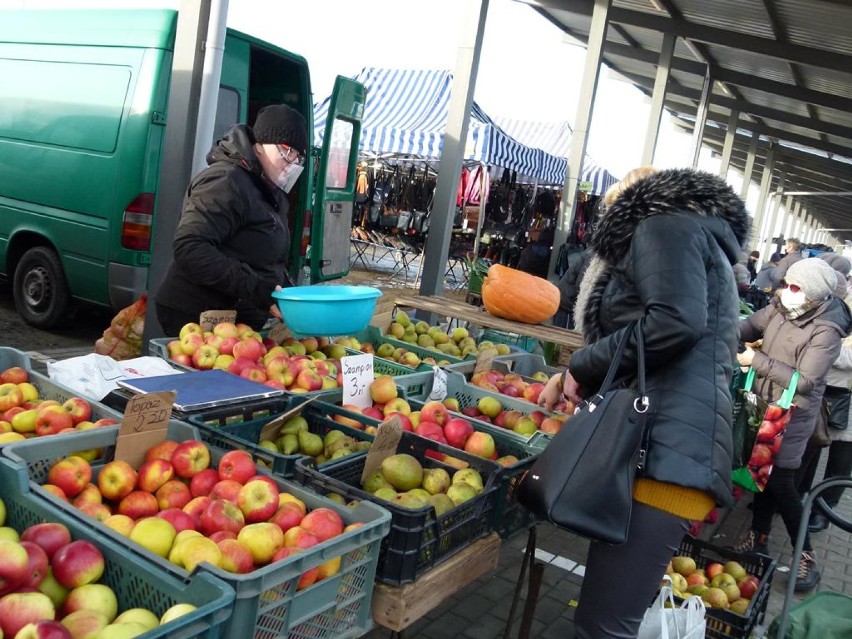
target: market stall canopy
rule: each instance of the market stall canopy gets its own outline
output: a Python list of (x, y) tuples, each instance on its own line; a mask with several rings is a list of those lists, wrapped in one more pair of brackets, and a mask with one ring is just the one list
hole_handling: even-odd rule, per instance
[[(441, 156), (444, 132), (446, 128), (453, 77), (447, 70), (415, 70), (376, 68), (365, 68), (353, 79), (365, 85), (367, 90), (360, 142), (360, 150), (363, 154), (376, 157), (405, 156), (437, 161)], [(488, 117), (475, 102), (472, 107), (465, 153), (466, 159), (508, 169), (544, 184), (563, 184), (565, 179), (565, 160), (519, 142), (508, 135)], [(316, 105), (314, 112), (315, 144), (322, 144), (330, 97)]]
[[(496, 124), (507, 134), (525, 145), (541, 149), (545, 152), (566, 162), (570, 152), (571, 142), (573, 132), (567, 121), (555, 121), (551, 122), (514, 119), (502, 117), (493, 117), (492, 121)], [(618, 182), (617, 178), (587, 155), (583, 163), (580, 181), (591, 184), (591, 193), (595, 195), (602, 195), (612, 185)], [(564, 162), (562, 167), (563, 175), (565, 170)]]
[[(609, 22), (603, 47), (603, 63), (651, 96), (665, 37), (676, 36), (664, 105), (685, 130), (693, 130), (706, 76), (712, 81), (703, 143), (722, 153), (732, 114), (736, 114), (737, 133), (731, 155), (731, 164), (743, 172), (748, 163), (750, 141), (757, 138), (756, 159), (762, 167), (771, 148), (775, 159), (771, 190), (776, 190), (783, 175), (783, 192), (801, 197), (808, 210), (840, 240), (852, 240), (849, 194), (852, 190), (852, 28), (852, 8), (846, 0), (764, 0), (760, 1), (634, 0), (613, 0), (608, 13)], [(595, 2), (591, 0), (518, 0), (528, 4), (572, 38), (585, 45), (588, 41)]]

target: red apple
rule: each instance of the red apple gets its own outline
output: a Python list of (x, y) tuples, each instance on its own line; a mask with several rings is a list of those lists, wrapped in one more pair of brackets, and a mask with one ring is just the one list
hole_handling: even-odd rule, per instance
[(244, 369), (256, 366), (256, 361), (243, 357), (235, 357), (234, 361), (228, 366), (227, 371), (240, 377)]
[(494, 439), (490, 434), (482, 432), (474, 431), (467, 440), (464, 449), (466, 452), (488, 459), (496, 454)]
[(138, 469), (137, 487), (141, 490), (154, 493), (164, 484), (173, 478), (174, 470), (170, 461), (166, 459), (159, 458), (155, 458), (143, 462)]
[(145, 461), (147, 461), (158, 458), (170, 461), (173, 454), (178, 445), (177, 441), (167, 439), (153, 446), (146, 451), (145, 456)]
[(80, 586), (98, 581), (103, 574), (105, 566), (104, 558), (97, 546), (87, 540), (76, 540), (57, 550), (51, 559), (51, 570), (56, 581), (66, 588), (74, 589)]
[(236, 539), (237, 535), (231, 531), (225, 530), (220, 530), (215, 532), (208, 536), (209, 539), (217, 543), (225, 539)]
[(303, 389), (306, 391), (311, 392), (321, 390), (323, 385), (321, 376), (317, 374), (317, 372), (313, 370), (305, 368), (297, 375), (295, 382), (296, 387)]
[(370, 392), (373, 402), (384, 404), (393, 399), (399, 397), (394, 378), (388, 375), (379, 375), (370, 386)]
[(238, 495), (243, 486), (243, 485), (234, 480), (220, 480), (214, 485), (209, 494), (209, 497), (213, 500), (221, 499), (222, 500), (228, 501), (236, 505), (238, 504)]
[[(306, 588), (314, 584), (317, 580), (319, 576), (319, 566), (306, 570), (300, 577), (296, 589), (298, 591)], [(279, 561), (300, 553), (304, 549), (294, 546), (281, 548), (273, 557), (272, 562)]]
[(764, 444), (755, 444), (752, 450), (751, 456), (748, 462), (748, 466), (757, 467), (763, 466), (771, 462), (773, 458), (772, 448)]
[(473, 426), (467, 420), (460, 418), (453, 418), (448, 420), (443, 429), (443, 433), (449, 445), (463, 450), (468, 439), (474, 432)]
[(746, 599), (752, 599), (760, 585), (760, 580), (754, 576), (750, 575), (741, 579), (737, 584), (740, 591), (740, 596)]
[(158, 512), (155, 516), (159, 517), (168, 521), (172, 524), (175, 529), (176, 533), (189, 529), (196, 530), (198, 526), (195, 517), (179, 508), (168, 508)]
[(303, 529), (317, 537), (320, 541), (324, 541), (340, 534), (343, 533), (344, 523), (340, 515), (333, 510), (321, 507), (309, 512), (303, 519), (300, 525)]
[(99, 504), (103, 502), (103, 497), (97, 485), (90, 483), (71, 501), (73, 505), (78, 508), (87, 503)]
[(203, 344), (194, 351), (191, 356), (193, 367), (199, 370), (209, 370), (213, 368), (219, 355), (219, 351), (213, 346), (209, 344)]
[(222, 554), (221, 568), (229, 572), (239, 574), (245, 574), (251, 572), (254, 568), (254, 561), (250, 550), (242, 543), (234, 539), (223, 539), (216, 542)]
[(20, 630), (29, 624), (41, 621), (50, 621), (54, 620), (56, 613), (53, 603), (47, 595), (39, 592), (12, 593), (0, 598), (0, 630), (4, 636), (14, 639)]
[(53, 554), (60, 548), (72, 542), (70, 533), (67, 527), (63, 524), (56, 522), (45, 522), (32, 525), (25, 529), (21, 534), (21, 541), (25, 541), (34, 543), (40, 546), (45, 552), (48, 558), (52, 558)]
[(135, 490), (123, 497), (119, 503), (117, 509), (117, 514), (122, 514), (136, 520), (146, 517), (152, 516), (158, 513), (159, 507), (157, 498), (149, 492), (142, 490)]
[(24, 587), (37, 588), (44, 579), (46, 575), (49, 565), (49, 559), (45, 551), (38, 545), (33, 542), (27, 541), (21, 541), (20, 543), (25, 549), (28, 555), (27, 573), (20, 585)]
[(294, 547), (306, 549), (316, 545), (321, 542), (318, 537), (300, 526), (296, 526), (284, 533), (284, 546), (289, 547)]
[(162, 510), (170, 508), (182, 508), (188, 504), (192, 499), (192, 495), (189, 486), (178, 480), (173, 479), (168, 481), (164, 484), (156, 491), (155, 495), (158, 506)]
[(100, 631), (109, 624), (109, 621), (103, 613), (93, 610), (81, 610), (72, 613), (64, 617), (60, 623), (72, 633), (72, 639), (80, 639), (92, 637), (96, 637)]
[(193, 497), (208, 495), (215, 484), (220, 480), (218, 471), (211, 468), (207, 468), (192, 477), (189, 485), (191, 493)]
[(270, 521), (278, 525), (285, 534), (291, 528), (300, 525), (304, 515), (301, 509), (297, 504), (290, 502), (285, 502), (272, 517)]
[(24, 400), (22, 391), (17, 384), (9, 382), (0, 384), (0, 412), (4, 412), (15, 406), (18, 406), (22, 404)]
[(85, 503), (78, 507), (78, 510), (82, 513), (100, 522), (103, 522), (113, 514), (109, 506), (102, 503)]
[(403, 431), (413, 432), (414, 430), (411, 420), (408, 415), (398, 412), (390, 412), (384, 418), (389, 419), (394, 416), (395, 416), (399, 419), (400, 427)]
[(62, 489), (57, 486), (53, 484), (44, 484), (42, 487), (44, 491), (49, 493), (58, 499), (70, 503), (69, 499), (62, 490)]
[(19, 587), (27, 577), (27, 572), (29, 565), (29, 555), (27, 549), (23, 545), (16, 541), (4, 540), (0, 540), (0, 595), (8, 593)]
[(88, 401), (80, 397), (71, 397), (62, 404), (62, 408), (70, 415), (73, 423), (75, 425), (81, 422), (90, 420), (92, 414), (92, 410)]
[(268, 349), (259, 341), (250, 338), (248, 339), (242, 339), (237, 343), (233, 347), (232, 353), (235, 358), (245, 358), (255, 362), (261, 359)]
[(446, 407), (442, 402), (436, 401), (431, 401), (424, 404), (420, 411), (421, 415), (421, 420), (426, 421), (433, 422), (443, 427), (449, 419), (448, 411)]
[(229, 531), (236, 534), (242, 529), (246, 522), (242, 511), (235, 505), (228, 501), (216, 499), (211, 501), (200, 517), (199, 522), (199, 531), (203, 534), (208, 537), (213, 533), (219, 531)]
[(211, 499), (207, 496), (201, 496), (194, 498), (181, 509), (192, 517), (196, 523), (196, 528), (198, 527), (198, 523), (201, 515), (211, 501)]
[(190, 478), (210, 466), (210, 454), (208, 448), (203, 442), (196, 440), (187, 440), (178, 444), (171, 457), (171, 462), (177, 476), (184, 478)]
[(279, 503), (279, 490), (276, 484), (259, 478), (248, 481), (239, 491), (237, 504), (244, 515), (246, 523), (256, 523), (269, 520), (277, 511)]
[(218, 471), (218, 475), (221, 480), (231, 479), (243, 484), (257, 473), (256, 465), (251, 455), (246, 450), (231, 450), (223, 455), (219, 462)]
[(38, 436), (44, 436), (56, 434), (65, 429), (74, 427), (71, 415), (66, 412), (62, 407), (48, 406), (38, 411), (35, 422), (35, 434)]
[(70, 631), (58, 621), (50, 620), (43, 620), (27, 624), (15, 635), (15, 639), (74, 639)]
[(101, 470), (98, 476), (97, 481), (98, 486), (104, 498), (113, 501), (118, 501), (125, 496), (132, 492), (136, 486), (137, 476), (137, 472), (125, 460), (113, 460), (105, 465)]
[(91, 466), (86, 460), (78, 456), (72, 455), (61, 460), (54, 464), (48, 471), (48, 483), (56, 486), (61, 489), (66, 497), (73, 497), (77, 495), (90, 483), (92, 476)]
[(27, 371), (21, 367), (15, 366), (6, 369), (0, 372), (0, 382), (4, 383), (12, 383), (17, 384), (24, 383), (29, 381), (29, 375)]

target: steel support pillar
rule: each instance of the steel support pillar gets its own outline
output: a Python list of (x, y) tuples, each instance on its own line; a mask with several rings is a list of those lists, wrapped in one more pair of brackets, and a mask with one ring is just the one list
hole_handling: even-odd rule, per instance
[(752, 228), (752, 235), (750, 245), (758, 245), (761, 239), (761, 228), (763, 224), (765, 216), (765, 210), (770, 190), (775, 161), (775, 145), (771, 144), (767, 153), (766, 162), (763, 169), (760, 186), (759, 196)]
[(555, 278), (555, 268), (559, 249), (565, 242), (570, 231), (576, 205), (578, 185), (586, 150), (593, 109), (593, 103), (599, 78), (604, 45), (609, 19), (609, 11), (612, 0), (595, 0), (587, 45), (587, 50), (576, 115), (574, 119), (575, 124), (567, 166), (566, 177), (548, 270), (549, 278)]
[[(771, 213), (768, 217), (764, 230), (764, 234), (766, 239), (765, 244), (765, 251), (770, 251), (773, 244), (773, 238), (778, 227), (779, 215), (781, 215), (781, 205), (784, 182), (785, 182), (785, 175), (781, 174), (776, 191), (773, 195), (771, 202), (772, 209)], [(757, 241), (760, 242), (760, 237)]]
[(644, 147), (641, 161), (641, 165), (651, 165), (653, 162), (666, 95), (666, 90), (671, 68), (671, 63), (677, 38), (674, 34), (666, 33), (664, 35), (658, 62)]
[(743, 201), (747, 200), (749, 188), (751, 184), (755, 161), (757, 146), (759, 139), (759, 133), (755, 130), (752, 135), (747, 154), (746, 162), (743, 174), (743, 181), (740, 196)]
[(701, 98), (697, 109), (695, 127), (693, 132), (692, 145), (692, 158), (691, 167), (696, 168), (698, 164), (706, 121), (709, 108), (712, 85), (712, 81), (709, 64), (705, 73), (701, 96)]
[(429, 232), (423, 255), (424, 264), (420, 288), (420, 295), (437, 295), (443, 292), (445, 273), (456, 206), (456, 197), (463, 160), (471, 108), (482, 45), (489, 0), (465, 0), (461, 36), (455, 67), (446, 130), (444, 136)]
[(727, 174), (729, 169), (731, 156), (735, 140), (739, 117), (739, 111), (732, 110), (728, 121), (727, 128), (720, 165), (719, 176), (723, 179), (727, 181)]
[(205, 53), (203, 44), (207, 36), (212, 0), (182, 0), (179, 8), (171, 75), (158, 193), (153, 227), (151, 264), (148, 275), (148, 300), (143, 337), (142, 353), (147, 353), (147, 345), (150, 339), (163, 336), (163, 331), (156, 317), (154, 298), (171, 262), (174, 234), (180, 217), (183, 197), (192, 175), (192, 161), (195, 142)]

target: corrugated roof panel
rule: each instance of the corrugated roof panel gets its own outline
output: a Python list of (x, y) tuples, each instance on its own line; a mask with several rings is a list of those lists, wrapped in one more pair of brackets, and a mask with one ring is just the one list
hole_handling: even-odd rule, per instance
[(775, 38), (767, 23), (767, 15), (763, 0), (676, 0), (674, 4), (686, 20), (698, 24), (720, 28), (761, 37)]
[(773, 4), (784, 23), (788, 39), (791, 43), (852, 55), (852, 6), (844, 6), (836, 2), (805, 0), (775, 0)]
[(845, 74), (824, 69), (819, 69), (807, 74), (803, 84), (808, 88), (822, 92), (844, 97), (852, 99), (852, 82), (849, 74)]

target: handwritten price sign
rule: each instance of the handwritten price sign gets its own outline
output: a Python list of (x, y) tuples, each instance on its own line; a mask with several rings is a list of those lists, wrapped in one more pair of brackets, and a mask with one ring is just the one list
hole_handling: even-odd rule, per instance
[(372, 403), (370, 388), (374, 380), (373, 357), (372, 353), (342, 357), (341, 362), (343, 382), (343, 392), (342, 403), (355, 405), (362, 409), (370, 407)]
[(135, 395), (128, 401), (118, 435), (115, 458), (124, 460), (136, 468), (143, 461), (146, 450), (165, 439), (176, 393), (172, 391), (162, 391), (158, 392)]

